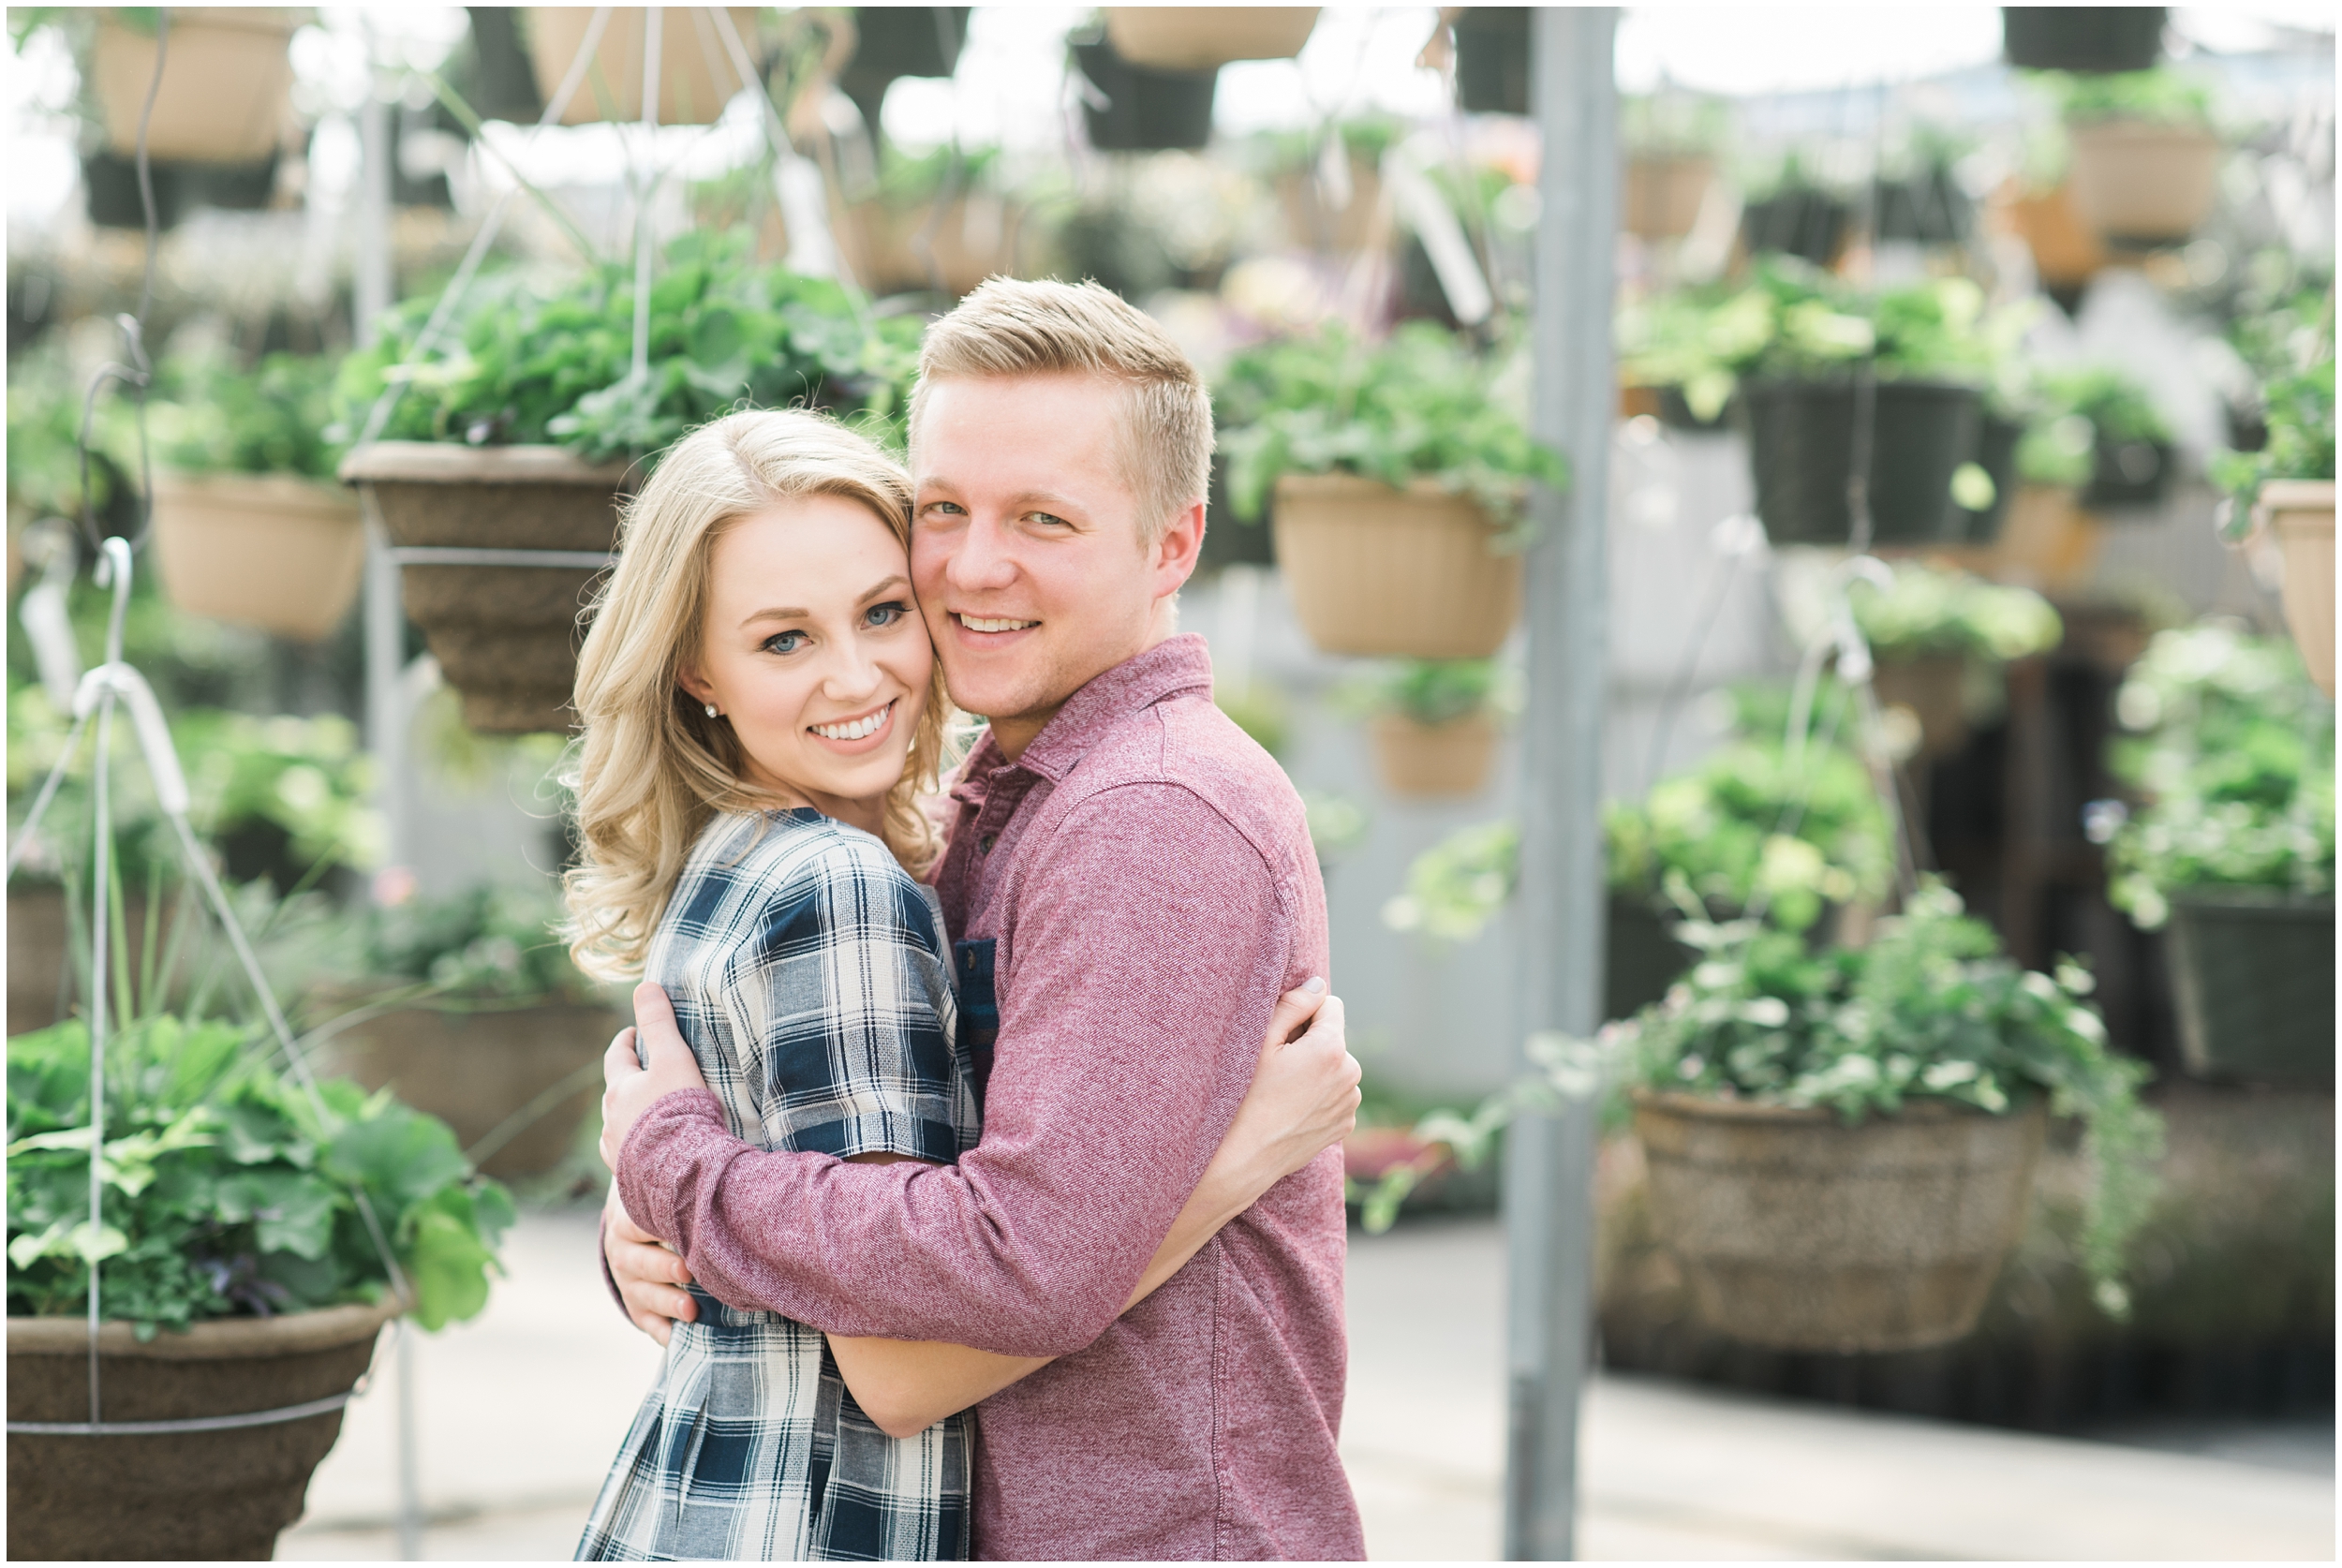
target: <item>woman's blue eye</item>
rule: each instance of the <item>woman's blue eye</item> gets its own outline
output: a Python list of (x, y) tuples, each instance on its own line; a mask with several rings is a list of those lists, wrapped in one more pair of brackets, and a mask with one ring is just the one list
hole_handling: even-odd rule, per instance
[(791, 630), (778, 633), (768, 639), (762, 645), (764, 651), (778, 654), (793, 653), (803, 644), (806, 635), (803, 631)]
[(898, 601), (890, 601), (873, 606), (866, 613), (866, 618), (871, 626), (881, 628), (892, 625), (909, 614), (908, 606)]

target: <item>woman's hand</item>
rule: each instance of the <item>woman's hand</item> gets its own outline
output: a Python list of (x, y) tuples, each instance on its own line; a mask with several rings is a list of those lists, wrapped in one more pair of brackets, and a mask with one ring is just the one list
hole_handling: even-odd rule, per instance
[(605, 1089), (600, 1151), (607, 1166), (615, 1173), (627, 1137), (641, 1116), (665, 1095), (687, 1089), (705, 1089), (706, 1086), (694, 1057), (677, 1027), (670, 1002), (660, 986), (647, 981), (637, 985), (631, 998), (638, 1027), (621, 1030), (604, 1055)]
[(1277, 1181), (1302, 1168), (1353, 1130), (1360, 1099), (1360, 1066), (1345, 1048), (1343, 1002), (1326, 992), (1324, 981), (1316, 979), (1281, 997), (1266, 1034), (1253, 1081), (1198, 1191), (1211, 1191), (1216, 1177), (1233, 1184), (1224, 1191), (1247, 1194), (1238, 1212)]
[(625, 1210), (614, 1182), (602, 1218), (602, 1248), (611, 1280), (630, 1321), (662, 1346), (668, 1343), (675, 1322), (696, 1320), (696, 1302), (685, 1288), (692, 1279), (682, 1259), (654, 1235), (635, 1225)]

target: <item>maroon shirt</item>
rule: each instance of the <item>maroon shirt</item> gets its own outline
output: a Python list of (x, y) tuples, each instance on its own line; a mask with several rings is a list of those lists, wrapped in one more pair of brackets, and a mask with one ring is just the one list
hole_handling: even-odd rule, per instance
[(684, 1092), (660, 1100), (626, 1140), (617, 1176), (628, 1213), (679, 1250), (698, 1281), (728, 1304), (776, 1310), (833, 1333), (957, 1342), (1004, 1354), (1061, 1358), (979, 1406), (974, 1551), (986, 1559), (1362, 1559), (1362, 1530), (1336, 1449), (1346, 1363), (1341, 1283), (1345, 1246), (1339, 1150), (1280, 1182), (1127, 1316), (1119, 1309), (1202, 1175), (1248, 1087), (1277, 994), (1328, 969), (1325, 897), (1300, 802), (1279, 767), (1211, 704), (1209, 659), (1201, 638), (1182, 635), (1099, 675), (1075, 694), (1013, 764), (986, 735), (952, 790), (958, 812), (937, 883), (951, 931), (991, 949), (1000, 1018), (981, 1142), (954, 1166), (847, 1164), (822, 1154), (760, 1151), (728, 1135), (714, 1096)]

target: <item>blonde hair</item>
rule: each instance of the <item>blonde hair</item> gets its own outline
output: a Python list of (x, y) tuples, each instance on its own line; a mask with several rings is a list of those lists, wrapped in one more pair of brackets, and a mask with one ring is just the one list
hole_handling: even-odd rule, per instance
[(927, 329), (921, 350), (920, 377), (910, 403), (911, 441), (916, 447), (925, 392), (931, 381), (945, 377), (996, 377), (1070, 373), (1103, 376), (1124, 385), (1124, 398), (1115, 455), (1138, 503), (1140, 541), (1149, 546), (1163, 536), (1178, 512), (1206, 497), (1214, 436), (1209, 390), (1189, 358), (1156, 322), (1103, 286), (991, 277)]
[[(597, 600), (579, 659), (574, 702), (584, 730), (571, 755), (581, 861), (564, 879), (571, 952), (581, 969), (602, 979), (625, 979), (640, 972), (661, 913), (697, 836), (718, 813), (766, 810), (776, 802), (743, 780), (746, 757), (733, 731), (680, 688), (679, 671), (700, 649), (713, 543), (731, 524), (782, 502), (819, 496), (841, 496), (864, 504), (908, 547), (912, 492), (907, 476), (879, 447), (825, 417), (797, 410), (735, 412), (699, 428), (673, 446), (623, 514), (620, 560)], [(915, 726), (904, 777), (886, 796), (882, 836), (892, 853), (916, 877), (936, 856), (940, 836), (917, 799), (934, 787), (948, 709), (939, 676)]]

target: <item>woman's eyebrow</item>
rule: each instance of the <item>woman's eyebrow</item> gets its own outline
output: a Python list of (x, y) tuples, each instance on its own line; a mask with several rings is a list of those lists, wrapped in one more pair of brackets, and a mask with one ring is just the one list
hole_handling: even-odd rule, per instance
[(911, 586), (908, 577), (897, 572), (863, 593), (857, 602), (866, 602), (884, 594), (900, 589), (906, 589)]
[(810, 619), (810, 612), (803, 608), (790, 607), (775, 607), (760, 609), (744, 617), (739, 624), (744, 627), (767, 619)]

